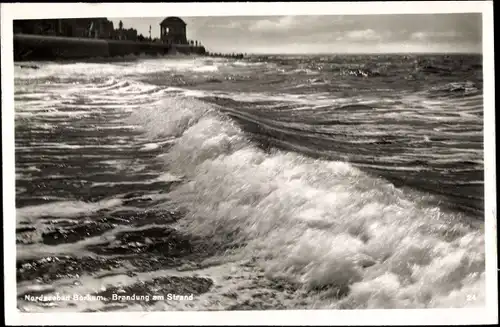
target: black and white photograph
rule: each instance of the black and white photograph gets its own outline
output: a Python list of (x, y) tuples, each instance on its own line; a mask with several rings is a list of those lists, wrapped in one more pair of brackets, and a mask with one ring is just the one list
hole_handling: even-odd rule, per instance
[(393, 2), (380, 3), (307, 3), (61, 4), (2, 4), (2, 119), (5, 286), (6, 315), (15, 323), (57, 322), (58, 316), (65, 313), (64, 324), (73, 324), (93, 316), (85, 323), (147, 323), (139, 314), (155, 314), (159, 323), (317, 324), (387, 324), (497, 323), (496, 200), (492, 2)]

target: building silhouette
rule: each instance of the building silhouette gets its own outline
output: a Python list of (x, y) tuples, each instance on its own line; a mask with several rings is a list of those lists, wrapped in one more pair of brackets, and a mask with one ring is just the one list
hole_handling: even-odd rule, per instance
[[(97, 17), (94, 18), (41, 19), (21, 20), (15, 20), (13, 25), (14, 29), (14, 34), (26, 34), (67, 37), (135, 41), (146, 41), (144, 36), (139, 37), (138, 31), (133, 28), (126, 28), (121, 20), (116, 29), (111, 21), (106, 18), (101, 18)], [(162, 44), (193, 47), (202, 47), (200, 42), (192, 40), (187, 40), (186, 33), (186, 28), (187, 24), (179, 17), (166, 17), (160, 24), (160, 38), (152, 40), (150, 36), (149, 42)]]
[(105, 18), (79, 18), (75, 19), (45, 19), (15, 20), (14, 23), (14, 33), (57, 36), (76, 37), (107, 38), (111, 38), (113, 34), (113, 23)]
[(160, 24), (160, 38), (163, 43), (172, 44), (188, 44), (186, 33), (186, 23), (181, 19), (177, 17), (166, 17)]

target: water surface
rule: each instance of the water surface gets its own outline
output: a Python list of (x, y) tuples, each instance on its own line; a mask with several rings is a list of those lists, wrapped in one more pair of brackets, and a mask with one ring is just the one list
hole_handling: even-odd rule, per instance
[[(461, 307), (484, 305), (483, 138), (482, 58), (478, 56), (386, 56), (280, 56), (252, 57), (241, 61), (207, 58), (142, 58), (101, 62), (33, 62), (39, 69), (15, 67), (15, 103), (18, 308), (27, 311), (76, 311), (213, 310), (321, 308), (336, 309)], [(194, 300), (162, 300), (152, 296), (193, 293)], [(28, 301), (26, 296), (69, 296), (70, 300)], [(113, 294), (136, 295), (135, 299), (113, 301)]]

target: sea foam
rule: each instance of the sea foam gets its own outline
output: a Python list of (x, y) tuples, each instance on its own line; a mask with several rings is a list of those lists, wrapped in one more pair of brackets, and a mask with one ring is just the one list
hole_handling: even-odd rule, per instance
[(274, 151), (267, 153), (250, 143), (247, 137), (237, 125), (199, 100), (172, 97), (151, 110), (134, 112), (131, 119), (142, 122), (151, 138), (172, 134), (178, 135), (178, 139), (163, 157), (167, 170), (174, 175), (184, 176), (187, 181), (169, 194), (174, 202), (188, 212), (178, 223), (178, 228), (187, 233), (208, 238), (215, 242), (223, 242), (243, 245), (231, 255), (232, 260), (253, 258), (257, 267), (265, 271), (265, 276), (272, 280), (284, 280), (311, 294), (322, 294), (313, 306), (337, 308), (405, 308), (478, 306), (482, 304), (484, 291), (484, 237), (482, 232), (462, 223), (458, 214), (444, 212), (439, 208), (426, 204), (413, 194), (400, 190), (385, 180), (372, 177), (344, 162), (316, 160), (291, 152)]

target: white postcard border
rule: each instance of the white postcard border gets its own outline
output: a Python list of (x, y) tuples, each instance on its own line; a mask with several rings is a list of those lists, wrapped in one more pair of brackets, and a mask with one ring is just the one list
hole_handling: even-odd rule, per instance
[[(493, 1), (450, 1), (402, 2), (369, 2), (247, 3), (103, 3), (98, 4), (82, 3), (1, 3), (1, 11), (2, 122), (4, 249), (5, 316), (7, 325), (75, 325), (79, 324), (98, 325), (150, 324), (155, 325), (226, 325), (230, 324), (251, 325), (350, 325), (440, 325), (493, 324), (498, 321), (497, 284), (496, 185), (494, 74)], [(174, 13), (179, 16), (245, 16), (298, 15), (322, 15), (424, 13), (458, 13), (475, 12), (482, 13), (483, 21), (484, 120), (485, 222), (486, 256), (486, 307), (471, 309), (351, 310), (294, 310), (201, 312), (77, 313), (20, 313), (16, 307), (16, 290), (15, 259), (16, 255), (15, 224), (14, 110), (12, 20), (33, 18), (106, 17), (158, 17), (161, 12)]]

